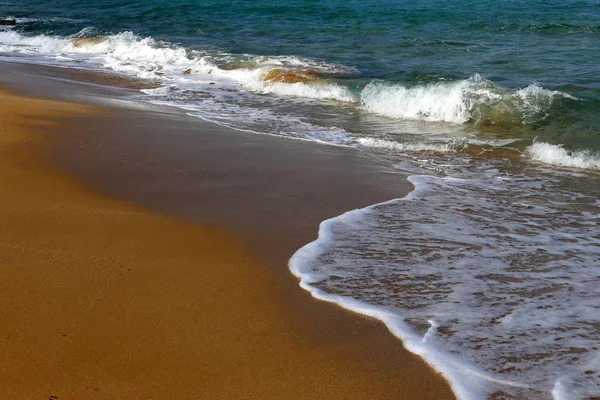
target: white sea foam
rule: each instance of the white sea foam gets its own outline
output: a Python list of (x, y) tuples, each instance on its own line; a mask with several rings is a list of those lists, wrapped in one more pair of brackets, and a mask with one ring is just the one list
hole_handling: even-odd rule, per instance
[(600, 154), (590, 151), (568, 151), (559, 145), (555, 145), (543, 142), (536, 142), (525, 149), (524, 156), (532, 160), (548, 164), (567, 167), (590, 169), (600, 170)]
[[(309, 141), (336, 146), (350, 146), (353, 142), (350, 133), (338, 127), (321, 127), (305, 122), (294, 116), (278, 114), (269, 108), (263, 108), (255, 109), (232, 103), (224, 103), (212, 98), (204, 99), (200, 102), (194, 101), (175, 101), (169, 98), (168, 93), (172, 88), (166, 86), (155, 89), (143, 89), (144, 93), (157, 98), (144, 100), (157, 104), (177, 107), (186, 111), (190, 115), (224, 126), (238, 130), (260, 134), (264, 134)], [(170, 100), (162, 100), (166, 97)], [(243, 118), (238, 117), (243, 114)]]
[(284, 96), (290, 96), (317, 99), (331, 99), (346, 102), (355, 102), (356, 98), (348, 89), (334, 83), (317, 82), (311, 83), (297, 82), (293, 83), (275, 82), (270, 82), (266, 81), (261, 77), (272, 68), (262, 66), (258, 68), (248, 69), (240, 69), (228, 71), (220, 71), (219, 74), (228, 78), (236, 81), (245, 89), (261, 93), (271, 93)]
[(515, 90), (500, 87), (478, 75), (468, 79), (450, 82), (440, 82), (410, 87), (381, 81), (373, 81), (364, 88), (361, 94), (361, 101), (365, 110), (391, 118), (427, 121), (440, 121), (460, 124), (468, 122), (481, 122), (489, 125), (504, 124), (520, 124), (533, 122), (546, 118), (548, 110), (557, 97), (576, 99), (564, 93), (545, 89), (534, 83), (524, 88)]
[(335, 83), (317, 79), (310, 81), (289, 83), (268, 81), (264, 78), (270, 71), (279, 70), (292, 73), (298, 72), (300, 73), (307, 72), (311, 74), (328, 73), (334, 73), (345, 71), (341, 66), (294, 57), (257, 57), (252, 68), (238, 68), (230, 70), (219, 70), (219, 74), (236, 81), (245, 89), (261, 93), (271, 93), (284, 96), (290, 96), (317, 99), (330, 99), (345, 102), (357, 102), (356, 98), (347, 88)]
[(240, 80), (244, 88), (262, 93), (271, 93), (286, 96), (292, 96), (316, 99), (328, 99), (351, 103), (356, 102), (356, 98), (347, 88), (333, 83), (315, 84), (308, 84), (300, 82), (295, 83), (267, 82), (257, 79), (252, 79)]
[[(76, 66), (87, 65), (109, 69), (143, 78), (160, 79), (178, 83), (182, 88), (202, 82), (208, 84), (217, 80), (226, 85), (236, 84), (238, 88), (254, 92), (274, 94), (278, 96), (330, 100), (348, 103), (360, 103), (366, 111), (396, 119), (445, 122), (460, 124), (467, 122), (483, 123), (487, 125), (520, 124), (538, 121), (547, 117), (548, 111), (557, 97), (570, 97), (563, 93), (544, 89), (534, 84), (518, 90), (502, 88), (478, 75), (468, 79), (408, 87), (387, 82), (373, 81), (363, 89), (358, 97), (347, 87), (329, 79), (321, 79), (320, 75), (351, 74), (356, 72), (350, 68), (318, 60), (292, 56), (259, 56), (210, 53), (188, 49), (155, 40), (149, 37), (140, 37), (129, 31), (102, 37), (94, 28), (86, 28), (71, 37), (60, 37), (44, 35), (29, 36), (13, 31), (0, 31), (0, 52), (25, 55), (40, 56), (62, 63), (71, 61)], [(268, 79), (269, 73), (278, 69), (286, 73), (299, 73), (312, 78), (304, 80), (287, 82), (283, 79)]]
[(513, 97), (517, 108), (522, 112), (524, 121), (534, 120), (541, 116), (541, 117), (545, 117), (547, 111), (550, 107), (553, 101), (558, 98), (577, 100), (577, 98), (566, 93), (558, 91), (552, 91), (544, 88), (536, 84), (532, 84), (524, 88), (517, 90), (512, 97)]
[[(93, 36), (96, 32), (91, 28), (87, 28), (71, 37), (59, 37), (44, 35), (26, 36), (13, 31), (0, 33), (0, 52), (33, 55), (43, 55), (53, 59), (82, 61), (120, 72), (132, 74), (144, 78), (174, 79), (182, 83), (208, 79), (212, 80), (221, 79), (239, 83), (244, 89), (262, 93), (272, 93), (284, 96), (291, 96), (318, 99), (332, 99), (345, 102), (355, 102), (356, 98), (348, 89), (335, 83), (323, 81), (287, 83), (283, 82), (267, 82), (261, 77), (265, 72), (275, 68), (307, 70), (317, 73), (332, 73), (347, 72), (351, 70), (338, 65), (297, 57), (248, 57), (244, 63), (252, 67), (221, 69), (204, 54), (187, 50), (183, 47), (171, 46), (148, 37), (142, 38), (129, 31), (104, 37)], [(187, 71), (191, 74), (185, 77), (183, 71)]]
[(393, 118), (429, 121), (439, 121), (459, 123), (467, 122), (471, 116), (470, 112), (471, 106), (467, 101), (464, 93), (468, 85), (468, 80), (451, 83), (442, 83), (408, 88), (401, 85), (394, 85), (387, 83), (375, 81), (366, 86), (361, 93), (361, 98), (365, 109), (371, 112)]
[[(334, 225), (342, 220), (346, 223), (357, 222), (361, 220), (366, 209), (350, 211), (340, 216), (321, 222), (319, 229), (318, 240), (310, 243), (298, 250), (289, 261), (290, 271), (300, 279), (300, 286), (311, 293), (314, 298), (333, 303), (356, 313), (381, 320), (392, 333), (402, 341), (405, 348), (424, 359), (447, 379), (455, 395), (462, 400), (482, 400), (485, 392), (485, 373), (439, 347), (427, 340), (430, 335), (420, 335), (413, 330), (397, 312), (349, 296), (333, 294), (319, 288), (316, 284), (330, 277), (329, 271), (319, 271), (314, 265), (322, 255), (337, 238), (334, 232)], [(342, 278), (339, 274), (335, 278)], [(430, 326), (435, 326), (433, 321)]]
[(164, 66), (181, 64), (186, 66), (191, 64), (191, 60), (187, 59), (185, 49), (161, 46), (151, 38), (140, 38), (129, 31), (102, 38), (79, 37), (65, 38), (44, 35), (30, 36), (25, 36), (15, 32), (0, 32), (0, 52), (26, 54), (44, 55), (50, 58), (67, 56), (75, 60), (82, 61), (112, 69), (116, 71), (133, 73), (141, 77), (148, 77), (160, 71)]
[(534, 399), (581, 399), (597, 396), (600, 391), (600, 332), (594, 327), (600, 317), (600, 291), (596, 282), (600, 274), (600, 215), (597, 202), (585, 201), (573, 208), (574, 192), (559, 190), (560, 183), (546, 178), (511, 177), (490, 169), (481, 175), (459, 178), (424, 176), (409, 177), (416, 188), (404, 198), (353, 211), (323, 222), (317, 240), (301, 249), (290, 259), (290, 268), (301, 280), (301, 285), (316, 297), (382, 320), (403, 341), (408, 349), (421, 356), (448, 378), (458, 399), (482, 399), (503, 394), (503, 398)]
[(450, 143), (431, 143), (427, 142), (407, 143), (402, 143), (379, 138), (365, 137), (357, 139), (357, 140), (360, 145), (367, 147), (377, 148), (403, 152), (404, 151), (424, 151), (447, 152), (454, 151), (456, 146)]

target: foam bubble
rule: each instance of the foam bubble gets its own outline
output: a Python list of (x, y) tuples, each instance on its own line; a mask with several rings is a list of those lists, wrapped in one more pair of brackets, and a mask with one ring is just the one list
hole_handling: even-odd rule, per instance
[(464, 92), (469, 81), (460, 81), (452, 83), (440, 83), (410, 88), (399, 85), (393, 85), (384, 82), (374, 81), (367, 85), (361, 92), (361, 99), (365, 109), (370, 112), (393, 118), (429, 121), (440, 121), (458, 123), (467, 122), (471, 117), (470, 106), (465, 100)]
[(105, 37), (91, 37), (83, 35), (75, 35), (70, 38), (64, 38), (44, 35), (30, 36), (24, 36), (16, 32), (1, 32), (0, 37), (0, 51), (27, 54), (38, 54), (53, 57), (69, 55), (73, 58), (94, 63), (99, 63), (106, 67), (119, 71), (137, 72), (141, 74), (145, 72), (159, 70), (162, 66), (170, 64), (182, 64), (187, 65), (191, 62), (186, 56), (186, 51), (182, 48), (172, 48), (161, 45), (151, 38), (141, 38), (130, 32), (125, 32)]
[(262, 93), (271, 93), (284, 96), (290, 96), (317, 99), (328, 99), (351, 103), (356, 102), (356, 97), (346, 88), (337, 84), (333, 83), (316, 82), (312, 84), (300, 82), (293, 83), (273, 82), (264, 81), (260, 78), (260, 74), (253, 71), (247, 71), (246, 75), (241, 73), (236, 74), (235, 79), (241, 83), (244, 88)]
[(357, 140), (360, 145), (367, 147), (386, 149), (396, 151), (426, 151), (447, 152), (455, 151), (455, 146), (448, 143), (443, 144), (422, 142), (418, 143), (402, 143), (378, 138), (365, 137), (357, 139)]
[(525, 150), (524, 155), (531, 160), (553, 165), (569, 167), (600, 170), (600, 154), (589, 151), (569, 151), (565, 149), (560, 145), (555, 145), (543, 142), (535, 142)]
[(361, 101), (365, 110), (391, 118), (426, 121), (437, 121), (461, 124), (470, 122), (486, 125), (512, 126), (535, 122), (547, 118), (550, 109), (556, 98), (577, 99), (562, 92), (547, 90), (534, 83), (522, 89), (510, 89), (501, 87), (478, 75), (468, 79), (451, 82), (439, 82), (411, 87), (379, 81), (374, 81), (367, 85), (361, 93)]
[(348, 73), (351, 69), (338, 65), (297, 57), (251, 57), (244, 62), (237, 62), (241, 67), (230, 67), (219, 68), (207, 55), (157, 41), (150, 37), (142, 38), (129, 31), (107, 36), (98, 36), (98, 32), (92, 28), (86, 28), (71, 37), (59, 37), (43, 35), (25, 36), (13, 31), (0, 33), (0, 52), (26, 54), (44, 55), (52, 59), (82, 61), (114, 70), (120, 72), (133, 74), (142, 78), (176, 79), (182, 83), (193, 82), (194, 77), (190, 76), (187, 81), (182, 77), (184, 70), (192, 75), (213, 79), (223, 79), (239, 83), (244, 89), (262, 93), (271, 93), (279, 95), (319, 99), (330, 99), (346, 102), (356, 102), (356, 98), (346, 87), (322, 79), (306, 82), (264, 81), (264, 74), (276, 68), (293, 73), (297, 71), (311, 71), (315, 73)]
[[(285, 96), (301, 97), (315, 99), (328, 99), (351, 103), (357, 101), (356, 97), (345, 87), (333, 82), (318, 78), (318, 73), (337, 71), (339, 67), (325, 64), (315, 64), (311, 62), (303, 62), (299, 59), (293, 58), (276, 59), (270, 58), (266, 59), (258, 58), (252, 68), (240, 68), (219, 71), (219, 74), (237, 82), (245, 89), (261, 93), (270, 93)], [(275, 76), (272, 71), (280, 71), (280, 76), (287, 74), (296, 78), (290, 82), (286, 82), (282, 79), (278, 80), (269, 78)]]
[(277, 96), (339, 101), (346, 103), (360, 103), (365, 111), (396, 119), (443, 122), (462, 124), (469, 122), (487, 125), (520, 125), (541, 120), (547, 117), (554, 100), (559, 97), (575, 99), (563, 93), (544, 89), (534, 84), (521, 89), (509, 89), (498, 86), (478, 75), (465, 79), (451, 82), (447, 81), (409, 87), (388, 82), (373, 81), (365, 86), (358, 97), (349, 87), (332, 80), (330, 76), (356, 74), (352, 68), (313, 59), (294, 56), (258, 56), (196, 51), (156, 40), (150, 37), (140, 37), (129, 31), (103, 37), (96, 29), (88, 27), (68, 38), (44, 35), (28, 36), (12, 31), (0, 32), (0, 52), (39, 56), (62, 63), (71, 61), (73, 65), (98, 66), (143, 78), (167, 80), (178, 83), (182, 87), (200, 82), (210, 83), (219, 80), (223, 83), (236, 83), (238, 87), (252, 92), (273, 94)]
[(410, 176), (415, 188), (407, 197), (350, 212), (321, 223), (318, 240), (297, 251), (290, 261), (291, 271), (301, 278), (301, 285), (316, 297), (337, 303), (346, 308), (383, 320), (391, 331), (405, 342), (407, 349), (419, 354), (448, 379), (459, 399), (503, 398), (544, 399), (580, 399), (592, 397), (600, 392), (600, 334), (597, 329), (599, 288), (596, 282), (600, 273), (597, 262), (600, 257), (599, 214), (597, 204), (560, 189), (561, 183), (545, 177), (509, 176), (490, 169), (472, 176), (456, 177)]

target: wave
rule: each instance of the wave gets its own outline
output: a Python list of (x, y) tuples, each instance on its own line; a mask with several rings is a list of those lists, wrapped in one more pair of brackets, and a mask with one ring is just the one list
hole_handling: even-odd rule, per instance
[(112, 35), (102, 35), (93, 28), (86, 28), (68, 38), (46, 35), (26, 36), (14, 31), (0, 32), (0, 52), (29, 55), (41, 55), (50, 58), (90, 64), (143, 78), (173, 79), (191, 83), (218, 79), (236, 83), (248, 91), (314, 99), (329, 99), (347, 103), (358, 103), (366, 111), (394, 119), (414, 120), (430, 122), (444, 122), (460, 124), (473, 123), (482, 127), (493, 126), (507, 128), (541, 121), (547, 118), (554, 103), (561, 98), (575, 99), (564, 92), (547, 90), (535, 84), (519, 89), (504, 88), (478, 75), (463, 80), (438, 82), (425, 85), (409, 86), (378, 80), (368, 83), (357, 95), (348, 87), (330, 78), (357, 74), (352, 68), (309, 58), (290, 56), (261, 56), (203, 52), (159, 41), (149, 37), (140, 37), (131, 32), (124, 32)]
[[(357, 76), (358, 72), (350, 67), (300, 56), (262, 56), (193, 49), (126, 32), (106, 35), (94, 28), (88, 27), (71, 36), (29, 35), (13, 30), (0, 31), (0, 52), (31, 57), (38, 61), (81, 67), (106, 69), (144, 79), (151, 79), (172, 88), (177, 101), (203, 101), (206, 105), (205, 93), (207, 85), (218, 84), (210, 89), (211, 97), (220, 89), (219, 99), (223, 102), (231, 102), (231, 91), (238, 92), (240, 99), (247, 92), (305, 99), (330, 100), (356, 105), (365, 111), (396, 120), (427, 122), (439, 122), (477, 127), (481, 131), (498, 128), (503, 132), (548, 122), (561, 124), (564, 104), (568, 108), (574, 106), (570, 102), (580, 100), (564, 92), (546, 89), (536, 84), (514, 89), (499, 86), (479, 75), (453, 81), (445, 80), (432, 83), (409, 86), (387, 81), (373, 80), (361, 88), (359, 80), (354, 80), (354, 88), (336, 78)], [(581, 168), (598, 169), (598, 156), (588, 152), (570, 152), (560, 147), (542, 143), (536, 143), (525, 150), (525, 156), (532, 160), (555, 165)], [(363, 138), (357, 141), (361, 146), (399, 151), (425, 151), (448, 152), (456, 150), (456, 146), (428, 141), (417, 143), (399, 143), (379, 138)], [(286, 130), (291, 132), (294, 124), (286, 122)], [(174, 100), (173, 96), (167, 92), (164, 100)], [(198, 91), (199, 96), (189, 95), (192, 91)], [(276, 96), (270, 102), (280, 101)], [(276, 126), (267, 120), (266, 125)]]
[(446, 143), (442, 144), (436, 143), (403, 143), (377, 138), (360, 138), (356, 141), (361, 145), (367, 147), (385, 149), (397, 151), (433, 151), (442, 153), (451, 152), (457, 149), (455, 145)]
[(566, 93), (544, 89), (535, 83), (521, 89), (510, 89), (499, 86), (479, 75), (467, 79), (451, 82), (440, 82), (410, 87), (381, 81), (373, 81), (364, 88), (361, 94), (361, 101), (365, 110), (391, 118), (462, 124), (469, 122), (482, 126), (500, 126), (507, 127), (543, 121), (548, 115), (549, 109), (556, 100), (561, 98), (576, 99)]
[(467, 122), (470, 118), (469, 105), (464, 100), (463, 92), (468, 83), (467, 81), (462, 81), (450, 83), (440, 83), (408, 88), (401, 85), (396, 85), (385, 82), (374, 81), (367, 85), (361, 92), (361, 99), (363, 106), (367, 111), (382, 115), (390, 118), (431, 121), (439, 121), (459, 123)]
[(0, 51), (7, 53), (44, 55), (50, 57), (70, 58), (76, 61), (85, 61), (93, 63), (101, 63), (104, 67), (119, 71), (139, 72), (139, 75), (148, 75), (141, 72), (156, 72), (166, 65), (189, 64), (191, 60), (187, 58), (185, 49), (164, 47), (152, 38), (140, 38), (131, 32), (126, 32), (104, 37), (98, 37), (84, 36), (87, 30), (68, 38), (44, 35), (30, 36), (25, 36), (15, 32), (0, 32)]
[(268, 56), (238, 55), (194, 50), (126, 32), (110, 35), (103, 35), (93, 28), (86, 28), (68, 38), (47, 35), (27, 36), (14, 31), (0, 32), (0, 52), (29, 55), (41, 55), (50, 58), (88, 63), (142, 78), (172, 79), (194, 81), (219, 79), (236, 83), (248, 91), (314, 99), (329, 99), (347, 103), (358, 103), (366, 111), (391, 118), (432, 122), (446, 122), (460, 124), (473, 123), (482, 127), (494, 126), (507, 128), (541, 121), (548, 117), (552, 105), (560, 98), (575, 99), (566, 93), (548, 90), (534, 84), (521, 89), (506, 89), (478, 75), (463, 80), (438, 82), (425, 85), (409, 86), (378, 80), (368, 83), (357, 96), (349, 87), (335, 81), (336, 77), (358, 74), (353, 68), (308, 58), (293, 56)]
[(236, 82), (245, 89), (256, 92), (317, 99), (331, 99), (344, 102), (357, 102), (356, 98), (348, 88), (320, 77), (325, 74), (330, 75), (353, 73), (351, 68), (305, 58), (288, 56), (272, 57), (225, 54), (209, 54), (162, 42), (149, 37), (142, 38), (131, 32), (124, 32), (112, 35), (102, 36), (94, 28), (86, 28), (71, 37), (60, 37), (44, 35), (26, 36), (16, 32), (0, 32), (0, 52), (29, 55), (41, 55), (51, 58), (70, 59), (75, 62), (86, 62), (119, 72), (133, 74), (141, 78), (179, 79), (185, 78), (193, 83), (199, 79), (221, 79)]
[(225, 75), (239, 82), (242, 87), (246, 89), (261, 93), (270, 93), (284, 96), (301, 97), (315, 99), (329, 99), (344, 102), (353, 103), (357, 101), (356, 97), (351, 93), (349, 89), (341, 85), (318, 78), (318, 74), (311, 70), (307, 69), (301, 69), (283, 70), (279, 67), (275, 67), (270, 65), (265, 66), (261, 66), (255, 69), (241, 69), (233, 71), (228, 71)]
[(356, 102), (357, 98), (348, 88), (324, 78), (341, 74), (355, 73), (352, 69), (339, 65), (326, 63), (322, 61), (299, 57), (283, 56), (279, 57), (245, 56), (245, 59), (232, 63), (227, 63), (219, 67), (214, 71), (220, 76), (236, 81), (245, 89), (261, 93), (270, 93), (284, 96), (301, 97), (315, 99), (328, 99), (352, 103)]
[(585, 213), (572, 205), (573, 192), (560, 190), (556, 181), (540, 177), (508, 176), (494, 168), (457, 177), (414, 175), (407, 178), (415, 187), (406, 197), (351, 211), (320, 223), (317, 239), (298, 250), (289, 261), (290, 271), (300, 279), (300, 286), (317, 298), (383, 321), (393, 334), (402, 340), (408, 350), (420, 356), (447, 378), (458, 399), (508, 398), (533, 399), (583, 399), (598, 391), (597, 371), (598, 361), (594, 353), (586, 350), (598, 345), (600, 338), (593, 322), (597, 320), (597, 286), (590, 269), (600, 253), (597, 225), (600, 221), (594, 204)]
[[(427, 339), (429, 333), (435, 334), (435, 325), (434, 321), (428, 321), (433, 329), (427, 331), (426, 335), (420, 335), (399, 315), (392, 309), (388, 309), (344, 295), (331, 293), (318, 287), (318, 283), (332, 276), (329, 271), (319, 269), (319, 259), (337, 239), (335, 226), (339, 223), (351, 225), (360, 221), (373, 209), (382, 205), (389, 204), (416, 196), (420, 189), (416, 189), (403, 199), (397, 199), (360, 209), (349, 211), (339, 216), (324, 221), (319, 225), (318, 238), (314, 241), (297, 250), (288, 263), (289, 269), (300, 281), (299, 286), (308, 292), (316, 299), (332, 303), (353, 312), (382, 321), (391, 333), (400, 339), (406, 349), (422, 358), (431, 366), (448, 380), (452, 390), (458, 399), (477, 399), (481, 397), (479, 393), (483, 384), (485, 373), (446, 351)], [(343, 279), (344, 277), (336, 275), (333, 277)]]
[(558, 166), (588, 169), (600, 170), (600, 154), (588, 150), (570, 151), (565, 149), (560, 145), (555, 145), (543, 142), (535, 142), (526, 148), (523, 155), (531, 160), (544, 163)]

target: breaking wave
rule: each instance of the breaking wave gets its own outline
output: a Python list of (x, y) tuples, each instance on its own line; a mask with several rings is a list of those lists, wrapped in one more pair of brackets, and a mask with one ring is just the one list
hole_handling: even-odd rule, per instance
[[(330, 100), (358, 106), (361, 110), (395, 120), (426, 122), (438, 122), (478, 127), (482, 132), (488, 128), (499, 128), (504, 132), (542, 123), (559, 121), (564, 110), (573, 106), (572, 102), (584, 103), (564, 92), (549, 90), (534, 83), (522, 88), (513, 89), (500, 86), (477, 74), (467, 79), (435, 82), (410, 86), (379, 80), (348, 84), (339, 77), (357, 77), (358, 71), (346, 66), (300, 56), (261, 56), (220, 52), (213, 50), (192, 49), (128, 32), (106, 35), (94, 28), (88, 27), (71, 36), (26, 35), (14, 30), (0, 31), (0, 53), (29, 57), (42, 62), (78, 67), (106, 69), (144, 79), (153, 79), (172, 89), (163, 93), (161, 100), (180, 104), (201, 101), (203, 113), (210, 107), (210, 114), (223, 124), (223, 104), (232, 102), (231, 89), (243, 98), (245, 92), (276, 95), (269, 102), (273, 107), (282, 98)], [(558, 145), (540, 142), (530, 145), (523, 154), (531, 160), (559, 166), (594, 169), (600, 169), (600, 155), (589, 151), (569, 151)], [(362, 146), (393, 151), (425, 151), (448, 152), (457, 150), (455, 145), (426, 139), (417, 143), (399, 143), (379, 137), (363, 137), (354, 141)], [(273, 131), (286, 131), (293, 137), (305, 137), (294, 128), (299, 122), (272, 123), (283, 118), (274, 114), (256, 119), (256, 125), (271, 126)], [(266, 113), (264, 104), (250, 116), (243, 104), (233, 114), (243, 113), (245, 121)], [(332, 136), (330, 132), (319, 128), (320, 141), (338, 145), (341, 140), (327, 140)], [(345, 136), (336, 134), (336, 138)]]
[(321, 74), (330, 74), (348, 73), (351, 69), (345, 67), (299, 57), (286, 57), (240, 56), (206, 53), (168, 44), (149, 37), (142, 38), (129, 31), (107, 36), (101, 36), (92, 28), (86, 28), (71, 37), (60, 37), (44, 35), (26, 36), (14, 31), (0, 32), (0, 52), (24, 55), (42, 55), (52, 59), (59, 59), (63, 62), (83, 62), (112, 70), (117, 72), (133, 74), (140, 78), (185, 79), (192, 81), (200, 79), (221, 79), (236, 82), (244, 89), (257, 92), (317, 99), (331, 99), (344, 102), (355, 102), (356, 98), (347, 88), (325, 79), (320, 79)]
[(499, 86), (479, 75), (467, 79), (451, 82), (440, 82), (409, 87), (382, 81), (373, 81), (364, 88), (361, 94), (361, 100), (365, 110), (391, 118), (463, 124), (469, 122), (484, 126), (510, 126), (538, 122), (547, 118), (551, 107), (556, 100), (564, 98), (576, 99), (566, 93), (544, 89), (535, 83), (521, 89), (510, 89)]
[(558, 100), (573, 97), (565, 93), (545, 89), (535, 84), (519, 89), (503, 88), (478, 75), (459, 81), (444, 81), (423, 85), (409, 86), (383, 81), (373, 81), (357, 92), (341, 83), (336, 82), (335, 77), (357, 74), (352, 68), (307, 58), (291, 56), (260, 56), (213, 53), (177, 46), (148, 37), (140, 37), (131, 32), (103, 36), (93, 28), (86, 28), (69, 38), (45, 35), (27, 36), (14, 31), (0, 31), (0, 52), (24, 55), (40, 55), (63, 62), (86, 63), (123, 73), (133, 74), (141, 78), (173, 79), (190, 81), (219, 79), (236, 83), (246, 90), (263, 93), (314, 99), (328, 99), (349, 103), (359, 103), (364, 110), (389, 118), (462, 124), (473, 123), (483, 126), (496, 126), (507, 127), (541, 121), (548, 117), (552, 106)]
[(600, 154), (588, 150), (570, 151), (564, 148), (560, 145), (556, 145), (543, 142), (535, 142), (525, 149), (524, 156), (531, 160), (544, 163), (558, 166), (588, 169), (600, 170)]

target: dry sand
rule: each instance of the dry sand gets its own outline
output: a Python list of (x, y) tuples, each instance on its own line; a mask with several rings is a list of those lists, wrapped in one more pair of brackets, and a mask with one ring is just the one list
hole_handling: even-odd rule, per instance
[[(383, 335), (381, 340), (318, 341), (307, 339), (290, 319), (289, 308), (284, 307), (272, 272), (254, 257), (230, 233), (153, 214), (137, 206), (100, 196), (47, 163), (45, 139), (46, 132), (57, 129), (57, 117), (93, 121), (108, 112), (102, 108), (55, 101), (27, 98), (3, 91), (0, 95), (0, 290), (0, 399), (350, 399), (446, 399), (453, 398), (445, 382), (418, 359), (404, 351), (396, 339)], [(357, 326), (377, 324), (351, 314)]]

